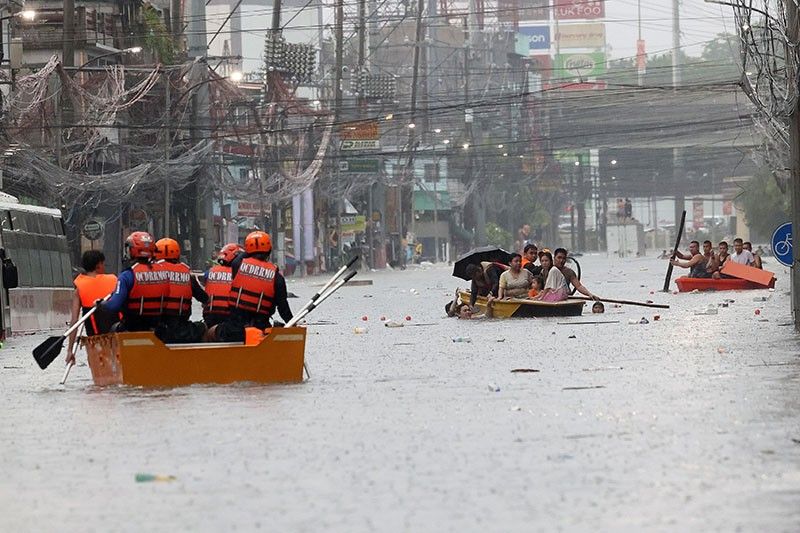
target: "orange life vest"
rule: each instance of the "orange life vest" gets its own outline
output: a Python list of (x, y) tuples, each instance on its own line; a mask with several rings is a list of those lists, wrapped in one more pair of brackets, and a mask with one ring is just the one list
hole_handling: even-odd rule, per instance
[(231, 284), (230, 297), (230, 304), (233, 308), (259, 314), (271, 315), (274, 306), (275, 288), (275, 279), (277, 272), (277, 267), (271, 262), (249, 257), (242, 260), (238, 271)]
[[(112, 274), (99, 274), (95, 276), (89, 276), (84, 274), (80, 274), (74, 279), (74, 284), (77, 290), (80, 301), (83, 314), (87, 313), (90, 309), (94, 307), (95, 302), (104, 298), (114, 292), (118, 278)], [(97, 311), (87, 320), (86, 327), (86, 331), (89, 336), (107, 332), (110, 325), (108, 320), (97, 320)]]
[(204, 307), (204, 313), (228, 314), (231, 294), (232, 274), (232, 270), (230, 266), (217, 265), (208, 270), (205, 287), (205, 291), (209, 297), (209, 301)]
[(169, 296), (169, 273), (158, 263), (137, 263), (131, 266), (134, 278), (134, 282), (128, 296), (127, 307), (128, 312), (139, 316), (154, 317), (160, 316), (165, 299)]
[(157, 263), (162, 270), (167, 272), (169, 288), (168, 294), (164, 300), (162, 311), (164, 315), (177, 316), (187, 316), (191, 314), (192, 294), (191, 269), (185, 264), (181, 262), (174, 263), (166, 260), (162, 260)]

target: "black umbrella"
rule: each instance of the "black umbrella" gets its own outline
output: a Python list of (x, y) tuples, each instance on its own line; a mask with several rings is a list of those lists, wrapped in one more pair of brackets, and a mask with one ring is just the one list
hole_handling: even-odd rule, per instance
[(499, 262), (508, 265), (512, 254), (502, 249), (495, 246), (484, 246), (473, 249), (459, 257), (454, 265), (453, 272), (453, 276), (469, 281), (470, 279), (466, 274), (466, 269), (468, 265), (473, 264), (480, 265), (481, 262), (489, 261), (490, 262)]

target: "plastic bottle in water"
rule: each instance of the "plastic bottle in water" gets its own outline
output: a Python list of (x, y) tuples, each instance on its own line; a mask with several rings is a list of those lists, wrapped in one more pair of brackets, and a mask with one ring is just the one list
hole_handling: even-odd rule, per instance
[(455, 343), (471, 343), (471, 338), (467, 337), (455, 337), (451, 340)]

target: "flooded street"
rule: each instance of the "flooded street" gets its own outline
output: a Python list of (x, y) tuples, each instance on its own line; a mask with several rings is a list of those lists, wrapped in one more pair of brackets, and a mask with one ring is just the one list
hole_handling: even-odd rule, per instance
[[(565, 318), (461, 321), (444, 317), (443, 307), (459, 284), (446, 266), (359, 274), (375, 284), (344, 288), (312, 314), (306, 358), (312, 378), (304, 384), (285, 386), (201, 386), (173, 389), (94, 388), (88, 366), (75, 367), (65, 387), (59, 386), (61, 360), (40, 372), (29, 352), (44, 336), (14, 337), (0, 351), (3, 474), (0, 480), (0, 530), (8, 531), (512, 531), (800, 531), (800, 352), (790, 322), (787, 273), (772, 260), (764, 266), (778, 275), (776, 290), (674, 295), (655, 292), (663, 283), (666, 262), (653, 259), (608, 260), (605, 255), (581, 258), (586, 287), (602, 296), (670, 304), (669, 310), (606, 304), (606, 315)], [(298, 309), (325, 279), (289, 280), (293, 309)], [(135, 483), (135, 473), (175, 475), (175, 482)], [(403, 328), (385, 328), (380, 316), (405, 323)], [(559, 324), (587, 320), (618, 321), (599, 325)], [(454, 343), (453, 337), (468, 337), (472, 342)], [(718, 314), (702, 314), (710, 304)]]

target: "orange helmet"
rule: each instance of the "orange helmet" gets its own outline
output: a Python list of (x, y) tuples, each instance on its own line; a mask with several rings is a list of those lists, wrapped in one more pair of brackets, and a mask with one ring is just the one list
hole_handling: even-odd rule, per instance
[(259, 253), (257, 252), (267, 253), (271, 252), (272, 247), (270, 235), (265, 232), (261, 231), (256, 231), (249, 233), (245, 240), (245, 251), (248, 253)]
[(162, 238), (155, 243), (155, 259), (179, 259), (181, 251), (178, 242), (171, 238)]
[(154, 249), (154, 242), (153, 238), (149, 233), (142, 231), (138, 231), (130, 234), (125, 241), (125, 250), (129, 259), (145, 258), (149, 258), (153, 257)]
[(238, 253), (244, 251), (242, 247), (237, 243), (227, 243), (219, 252), (217, 258), (218, 262), (222, 264), (230, 264), (234, 259)]

